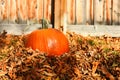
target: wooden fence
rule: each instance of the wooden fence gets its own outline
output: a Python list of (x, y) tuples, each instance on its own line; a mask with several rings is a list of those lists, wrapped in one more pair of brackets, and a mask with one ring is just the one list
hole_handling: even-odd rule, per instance
[(43, 15), (45, 19), (46, 17), (50, 22), (51, 20), (50, 21), (51, 17), (51, 7), (52, 3), (51, 5), (51, 0), (0, 0), (0, 22), (3, 23), (19, 23), (19, 24), (23, 23), (27, 23), (27, 20), (38, 21), (39, 23), (39, 20), (43, 18)]
[(56, 28), (63, 27), (63, 26), (68, 24), (69, 25), (73, 24), (73, 25), (77, 24), (84, 25), (93, 25), (97, 24), (99, 25), (103, 24), (112, 25), (119, 25), (120, 23), (120, 0), (83, 0), (0, 0), (0, 23), (3, 24), (12, 24), (10, 23), (17, 24), (27, 24), (27, 21), (35, 21), (36, 23), (40, 23), (40, 19), (45, 18), (49, 20), (52, 24), (52, 25), (56, 27)]

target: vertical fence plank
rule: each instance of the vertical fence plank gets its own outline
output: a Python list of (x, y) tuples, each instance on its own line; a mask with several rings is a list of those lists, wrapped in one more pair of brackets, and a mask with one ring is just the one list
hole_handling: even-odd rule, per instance
[(95, 12), (94, 15), (95, 13), (94, 18), (95, 19), (94, 22), (95, 20), (94, 24), (101, 25), (99, 24), (103, 24), (103, 4), (104, 0), (95, 0), (94, 7), (95, 5), (94, 12)]
[(86, 0), (86, 10), (85, 8), (86, 12), (86, 24), (89, 24), (90, 20), (89, 19), (89, 0)]
[(67, 0), (61, 0), (61, 27), (62, 31), (66, 34), (67, 28)]
[(114, 25), (119, 24), (120, 20), (119, 21), (120, 15), (120, 5), (119, 7), (120, 3), (119, 0), (114, 0), (113, 3), (113, 24), (116, 24)]
[(120, 25), (120, 2), (119, 0), (117, 7), (118, 5), (118, 25)]
[(86, 24), (93, 24), (94, 22), (93, 18), (94, 19), (93, 13), (94, 15), (93, 10), (93, 4), (94, 0), (86, 0)]
[(111, 25), (113, 25), (113, 0), (111, 0)]
[(76, 18), (76, 22), (77, 24), (81, 24), (86, 23), (84, 21), (86, 14), (85, 12), (84, 14), (85, 10), (84, 12), (85, 9), (84, 4), (85, 6), (84, 2), (85, 4), (85, 0), (76, 0), (76, 16), (77, 14)]
[(0, 0), (0, 22), (1, 22), (3, 18), (3, 14), (1, 13), (3, 13), (3, 9), (4, 7), (2, 5), (2, 1)]
[(50, 23), (51, 21), (51, 0), (44, 0), (44, 18), (46, 18)]
[(52, 9), (51, 6), (51, 0), (37, 0), (37, 8), (38, 6), (37, 13), (37, 19), (40, 23), (40, 19), (44, 18), (43, 17), (49, 21), (51, 24), (51, 14), (52, 16), (51, 9)]
[(41, 18), (42, 20), (43, 16), (43, 0), (37, 0), (37, 8), (38, 6), (37, 13), (37, 19), (39, 22)]
[(0, 0), (0, 22), (3, 23), (8, 23), (9, 13), (9, 1), (7, 0), (2, 1), (4, 0)]
[(90, 23), (93, 24), (94, 24), (94, 20), (92, 19), (94, 19), (93, 10), (93, 0), (90, 0), (90, 7), (89, 5), (90, 9)]
[(28, 18), (27, 10), (28, 12), (27, 7), (27, 0), (17, 0), (17, 3), (16, 7), (18, 7), (18, 12), (17, 10), (18, 18), (17, 23), (23, 24), (21, 23), (26, 23), (26, 22)]
[(106, 24), (109, 25), (111, 24), (111, 14), (110, 16), (111, 12), (111, 0), (106, 0)]
[(15, 23), (15, 21), (17, 18), (16, 10), (17, 12), (16, 5), (16, 0), (10, 0), (10, 9), (9, 22), (11, 23)]
[(36, 14), (37, 10), (36, 12), (37, 8), (37, 0), (27, 0), (27, 3), (28, 7), (27, 5), (28, 13), (28, 20), (31, 20), (36, 19)]
[(61, 5), (60, 7), (61, 0), (55, 0), (55, 12), (54, 17), (55, 15), (54, 24), (54, 28), (59, 29), (60, 29), (61, 24), (60, 19), (61, 21), (60, 13), (60, 9)]
[(74, 24), (75, 22), (75, 0), (67, 0), (67, 20), (68, 24)]
[(55, 3), (55, 18), (54, 22), (55, 20), (54, 25), (55, 28), (60, 30), (63, 31), (64, 31), (65, 28), (66, 30), (67, 17), (66, 19), (67, 15), (67, 10), (66, 6), (67, 4), (67, 0), (56, 0)]

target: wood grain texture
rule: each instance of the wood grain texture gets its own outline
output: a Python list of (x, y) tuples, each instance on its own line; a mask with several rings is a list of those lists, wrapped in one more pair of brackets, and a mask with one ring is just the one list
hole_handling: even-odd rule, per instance
[(85, 0), (76, 0), (76, 22), (77, 24), (81, 24), (85, 23), (84, 20), (86, 16), (86, 13), (83, 12), (85, 12), (85, 8), (87, 8), (83, 5), (85, 5)]
[(9, 4), (8, 0), (0, 0), (0, 20), (4, 20), (9, 18), (8, 14), (9, 16), (9, 10), (8, 6), (9, 8)]
[(61, 19), (60, 15), (61, 15), (60, 11), (61, 7), (60, 2), (61, 4), (61, 0), (55, 0), (55, 10), (54, 15), (55, 13), (54, 17), (55, 15), (54, 28), (59, 29), (60, 29), (61, 23)]
[(28, 12), (27, 16), (28, 14), (28, 19), (32, 19), (36, 18), (36, 12), (37, 0), (27, 0), (27, 8)]
[(89, 16), (90, 12), (90, 0), (86, 0), (86, 10), (85, 8), (86, 12), (86, 24), (90, 24), (90, 14)]
[(27, 0), (17, 0), (17, 5), (15, 6), (18, 6), (18, 11), (19, 9), (18, 14), (19, 19), (24, 20), (22, 21), (26, 21), (28, 18), (27, 10), (28, 12), (27, 7)]
[(67, 0), (67, 20), (68, 24), (75, 24), (75, 0)]
[(48, 19), (49, 23), (51, 19), (51, 0), (44, 0), (44, 18)]
[[(12, 23), (16, 23), (20, 24), (23, 23), (27, 24), (27, 21), (32, 20), (37, 20), (37, 24), (43, 17), (46, 18), (51, 24), (52, 17), (51, 19), (51, 14), (53, 18), (54, 17), (54, 22), (52, 21), (52, 22), (56, 28), (57, 27), (63, 26), (64, 23), (69, 24), (88, 24), (92, 25), (96, 24), (99, 25), (103, 24), (108, 25), (112, 25), (110, 24), (116, 25), (120, 24), (120, 1), (118, 0), (82, 0), (46, 0), (0, 0), (0, 23), (4, 24), (5, 23), (9, 24)], [(53, 6), (54, 4), (54, 8)], [(67, 20), (64, 20), (65, 19)]]
[(11, 22), (15, 22), (15, 21), (17, 18), (17, 13), (16, 13), (18, 9), (17, 10), (16, 4), (16, 0), (10, 0), (10, 16), (9, 14), (10, 17), (9, 18)]
[(113, 15), (113, 24), (120, 24), (120, 19), (119, 21), (120, 15), (120, 1), (118, 0), (114, 0), (113, 3), (113, 13), (112, 11)]
[(103, 24), (103, 4), (104, 0), (99, 1), (101, 0), (95, 0), (95, 6), (94, 4), (95, 8), (94, 7), (95, 14), (94, 16), (95, 22), (93, 23), (98, 24)]
[(111, 23), (111, 19), (110, 21), (111, 18), (111, 14), (110, 16), (111, 12), (111, 0), (106, 0), (106, 24), (110, 25)]
[(44, 18), (43, 17), (43, 0), (37, 0), (37, 20), (40, 21), (40, 19)]
[(93, 14), (94, 16), (93, 11), (93, 0), (90, 0), (90, 7), (89, 5), (90, 9), (90, 20), (91, 22), (89, 23), (93, 24), (94, 22), (94, 18)]

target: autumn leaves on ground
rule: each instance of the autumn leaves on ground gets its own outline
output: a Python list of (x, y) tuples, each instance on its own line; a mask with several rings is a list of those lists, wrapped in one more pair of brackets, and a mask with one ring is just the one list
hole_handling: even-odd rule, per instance
[(24, 47), (24, 44), (26, 36), (25, 35), (21, 35), (19, 36), (7, 34), (8, 33), (4, 32), (0, 34), (0, 80), (120, 80), (120, 38), (114, 38), (105, 36), (99, 37), (89, 37), (91, 36), (85, 37), (81, 36), (74, 33), (67, 33), (67, 35), (66, 35), (69, 41), (69, 43), (70, 51), (58, 57), (49, 57), (45, 54), (47, 53), (42, 53), (37, 50), (35, 51), (31, 49), (27, 48)]

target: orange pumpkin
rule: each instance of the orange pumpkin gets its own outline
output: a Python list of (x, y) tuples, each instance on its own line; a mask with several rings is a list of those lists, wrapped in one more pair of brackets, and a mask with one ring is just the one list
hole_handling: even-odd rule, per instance
[(69, 43), (66, 37), (63, 33), (56, 29), (50, 28), (49, 29), (45, 29), (37, 30), (33, 31), (28, 37), (25, 45), (27, 46), (25, 47), (31, 47), (33, 50), (37, 49), (43, 52), (45, 52), (49, 55), (47, 56), (53, 56), (58, 55), (58, 56), (63, 54), (64, 53), (69, 51)]

